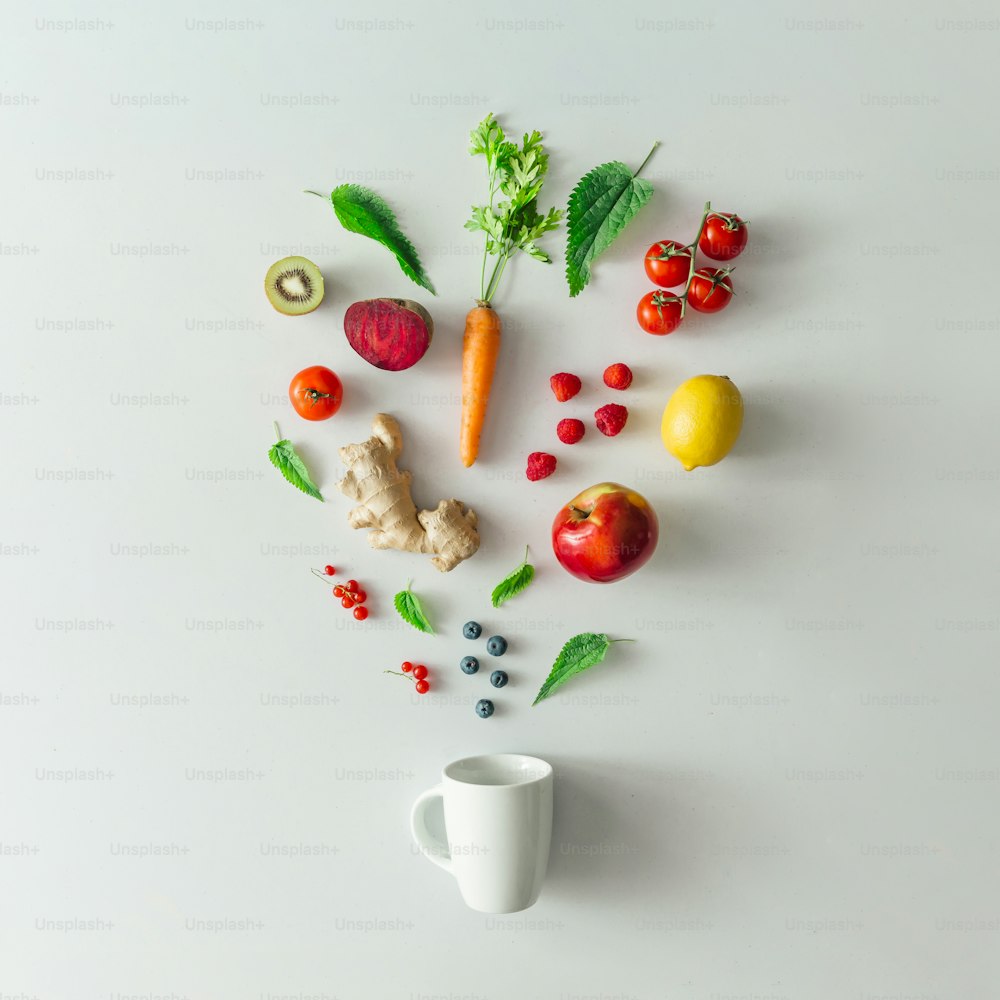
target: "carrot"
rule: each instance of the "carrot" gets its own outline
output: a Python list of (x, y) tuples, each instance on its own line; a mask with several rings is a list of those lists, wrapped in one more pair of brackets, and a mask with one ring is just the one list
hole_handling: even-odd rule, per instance
[[(466, 468), (476, 461), (501, 339), (501, 321), (490, 304), (497, 290), (509, 259), (522, 251), (540, 262), (551, 263), (551, 257), (535, 243), (541, 236), (557, 228), (563, 213), (554, 207), (542, 216), (535, 205), (547, 170), (548, 156), (544, 153), (541, 134), (536, 131), (524, 134), (522, 145), (509, 140), (491, 112), (471, 134), (471, 154), (486, 158), (489, 182), (488, 204), (474, 207), (465, 229), (485, 234), (485, 244), (477, 306), (467, 314), (463, 346), (462, 401), (460, 456)], [(487, 260), (496, 257), (494, 268), (487, 279)]]
[(463, 342), (462, 375), (462, 407), (460, 441), (460, 457), (466, 467), (472, 466), (477, 457), (493, 378), (501, 341), (501, 321), (495, 310), (487, 303), (481, 303), (467, 313)]

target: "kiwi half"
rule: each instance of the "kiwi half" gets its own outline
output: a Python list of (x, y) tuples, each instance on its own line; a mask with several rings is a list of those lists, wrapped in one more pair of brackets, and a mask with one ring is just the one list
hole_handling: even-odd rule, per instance
[(266, 296), (273, 307), (279, 312), (286, 315), (300, 315), (311, 312), (319, 306), (324, 296), (324, 281), (321, 273), (315, 264), (306, 258), (298, 256), (292, 256), (281, 259), (270, 266), (267, 272), (264, 283)]

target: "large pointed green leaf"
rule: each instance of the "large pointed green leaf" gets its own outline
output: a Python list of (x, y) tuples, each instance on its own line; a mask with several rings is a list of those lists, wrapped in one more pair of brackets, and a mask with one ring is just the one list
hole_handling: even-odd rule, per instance
[(373, 190), (357, 184), (343, 184), (334, 189), (331, 194), (331, 201), (337, 217), (346, 230), (371, 238), (382, 244), (394, 254), (403, 272), (415, 282), (434, 294), (435, 290), (421, 263), (418, 253), (410, 241), (401, 230), (392, 211), (384, 200)]
[(588, 284), (591, 274), (591, 263), (609, 247), (652, 196), (653, 188), (651, 183), (634, 175), (624, 163), (613, 161), (594, 168), (581, 179), (570, 196), (567, 214), (566, 274), (571, 296), (576, 296)]
[(549, 675), (536, 696), (533, 705), (537, 704), (568, 680), (594, 665), (603, 661), (612, 643), (632, 640), (610, 640), (607, 634), (587, 633), (577, 634), (565, 643), (554, 663)]

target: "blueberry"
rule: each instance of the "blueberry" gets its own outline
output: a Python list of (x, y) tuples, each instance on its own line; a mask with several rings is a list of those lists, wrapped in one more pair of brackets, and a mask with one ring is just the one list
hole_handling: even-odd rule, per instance
[(508, 676), (506, 672), (502, 670), (494, 670), (490, 677), (490, 683), (496, 688), (503, 688), (508, 682)]
[(479, 662), (477, 658), (472, 656), (466, 656), (461, 661), (460, 665), (463, 672), (469, 675), (475, 674), (479, 669)]
[(498, 635), (494, 635), (487, 640), (487, 649), (488, 653), (494, 656), (502, 656), (507, 651), (508, 645), (506, 639)]
[(476, 705), (476, 712), (479, 717), (484, 718), (489, 718), (494, 712), (494, 707), (493, 702), (487, 699), (480, 699)]
[(463, 634), (465, 638), (473, 640), (478, 639), (482, 633), (482, 627), (477, 621), (467, 621), (463, 628)]

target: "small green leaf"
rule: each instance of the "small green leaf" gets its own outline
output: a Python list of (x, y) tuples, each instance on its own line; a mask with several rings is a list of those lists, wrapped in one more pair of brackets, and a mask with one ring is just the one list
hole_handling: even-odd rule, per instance
[(382, 244), (394, 254), (403, 272), (415, 282), (433, 294), (437, 294), (422, 265), (417, 251), (401, 230), (392, 211), (384, 200), (374, 191), (361, 185), (345, 184), (337, 187), (331, 194), (331, 199), (337, 218), (346, 230), (371, 238)]
[(629, 641), (633, 640), (610, 640), (607, 634), (588, 633), (576, 635), (566, 642), (555, 661), (549, 675), (536, 696), (533, 705), (538, 704), (569, 679), (603, 660), (612, 642)]
[(587, 173), (578, 183), (570, 196), (567, 213), (566, 274), (571, 297), (578, 295), (591, 279), (591, 263), (609, 247), (652, 196), (653, 188), (651, 183), (634, 175), (624, 163), (615, 161), (598, 166)]
[(271, 462), (281, 473), (287, 481), (304, 493), (319, 500), (324, 501), (322, 494), (312, 480), (304, 463), (295, 450), (291, 442), (285, 438), (276, 442), (270, 449), (268, 455)]
[(492, 593), (492, 604), (494, 608), (498, 608), (508, 600), (525, 590), (533, 580), (536, 568), (528, 562), (528, 553), (526, 548), (525, 560), (502, 580), (494, 589)]
[(420, 601), (409, 586), (405, 589), (396, 594), (394, 598), (394, 606), (400, 617), (414, 628), (424, 633), (433, 634), (434, 630), (424, 612)]

